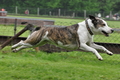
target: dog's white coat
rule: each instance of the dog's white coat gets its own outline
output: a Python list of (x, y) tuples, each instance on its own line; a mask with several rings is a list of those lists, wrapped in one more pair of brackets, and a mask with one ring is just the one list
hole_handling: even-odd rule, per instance
[(100, 28), (96, 29), (90, 19), (88, 19), (88, 24), (91, 30), (94, 34), (93, 36), (90, 35), (87, 29), (84, 24), (85, 24), (85, 21), (84, 21), (80, 23), (78, 23), (80, 27), (79, 26), (78, 32), (77, 30), (80, 40), (80, 49), (87, 51), (93, 52), (97, 57), (100, 61), (101, 60), (103, 59), (100, 55), (96, 49), (98, 49), (104, 51), (109, 54), (112, 55), (113, 53), (108, 50), (104, 47), (96, 44), (94, 42), (93, 44), (93, 39), (94, 35), (98, 34), (102, 34), (101, 30), (102, 31), (103, 30), (108, 33), (111, 33), (111, 29), (112, 28), (108, 27), (107, 23), (103, 20), (103, 22), (107, 25), (103, 27), (98, 27)]

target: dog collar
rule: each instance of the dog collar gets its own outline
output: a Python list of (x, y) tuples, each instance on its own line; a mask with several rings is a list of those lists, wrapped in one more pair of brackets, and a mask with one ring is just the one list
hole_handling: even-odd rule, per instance
[(87, 29), (92, 36), (93, 34), (93, 33), (90, 28), (88, 24), (87, 18), (85, 21)]

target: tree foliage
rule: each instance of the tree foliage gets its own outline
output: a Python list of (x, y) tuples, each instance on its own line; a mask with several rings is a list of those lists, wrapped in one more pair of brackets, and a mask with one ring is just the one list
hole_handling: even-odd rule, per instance
[(67, 9), (79, 11), (80, 10), (84, 10), (97, 11), (101, 11), (101, 12), (113, 10), (117, 11), (118, 10), (119, 12), (120, 2), (119, 0), (113, 0), (115, 1), (111, 0), (0, 0), (1, 1), (0, 3), (0, 7), (16, 7), (14, 6), (23, 7), (35, 7), (39, 8), (37, 7), (42, 8), (53, 8), (51, 9), (58, 8)]
[(114, 11), (119, 12), (120, 12), (120, 2), (117, 2), (113, 5)]

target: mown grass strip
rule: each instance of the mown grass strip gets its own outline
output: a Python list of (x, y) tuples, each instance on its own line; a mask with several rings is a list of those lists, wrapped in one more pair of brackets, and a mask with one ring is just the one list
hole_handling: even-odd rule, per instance
[(77, 51), (69, 52), (55, 52), (51, 54), (49, 54), (45, 52), (36, 52), (32, 49), (28, 49), (20, 51), (21, 52), (13, 53), (11, 52), (10, 47), (7, 47), (0, 51), (1, 56), (0, 54), (0, 78), (3, 80), (18, 80), (16, 79), (24, 80), (28, 80), (26, 79), (33, 80), (97, 80), (119, 80), (120, 78), (119, 74), (120, 74), (119, 68), (120, 64), (119, 65), (120, 59), (119, 60), (120, 55), (118, 54), (116, 54), (112, 56), (110, 56), (104, 53), (101, 53), (101, 54), (104, 59), (103, 61), (99, 61), (95, 56), (95, 55), (90, 52), (81, 52)]

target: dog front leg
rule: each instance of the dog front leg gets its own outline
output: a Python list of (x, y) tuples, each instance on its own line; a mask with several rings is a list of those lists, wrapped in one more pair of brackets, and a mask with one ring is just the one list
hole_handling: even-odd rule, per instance
[(89, 46), (84, 43), (82, 43), (80, 47), (80, 49), (87, 51), (93, 52), (99, 60), (103, 60), (103, 59), (99, 53), (97, 52), (98, 51), (93, 48)]
[(92, 42), (90, 45), (92, 47), (99, 50), (105, 51), (108, 55), (112, 55), (113, 53), (112, 52), (108, 50), (104, 47), (100, 45), (98, 45)]

